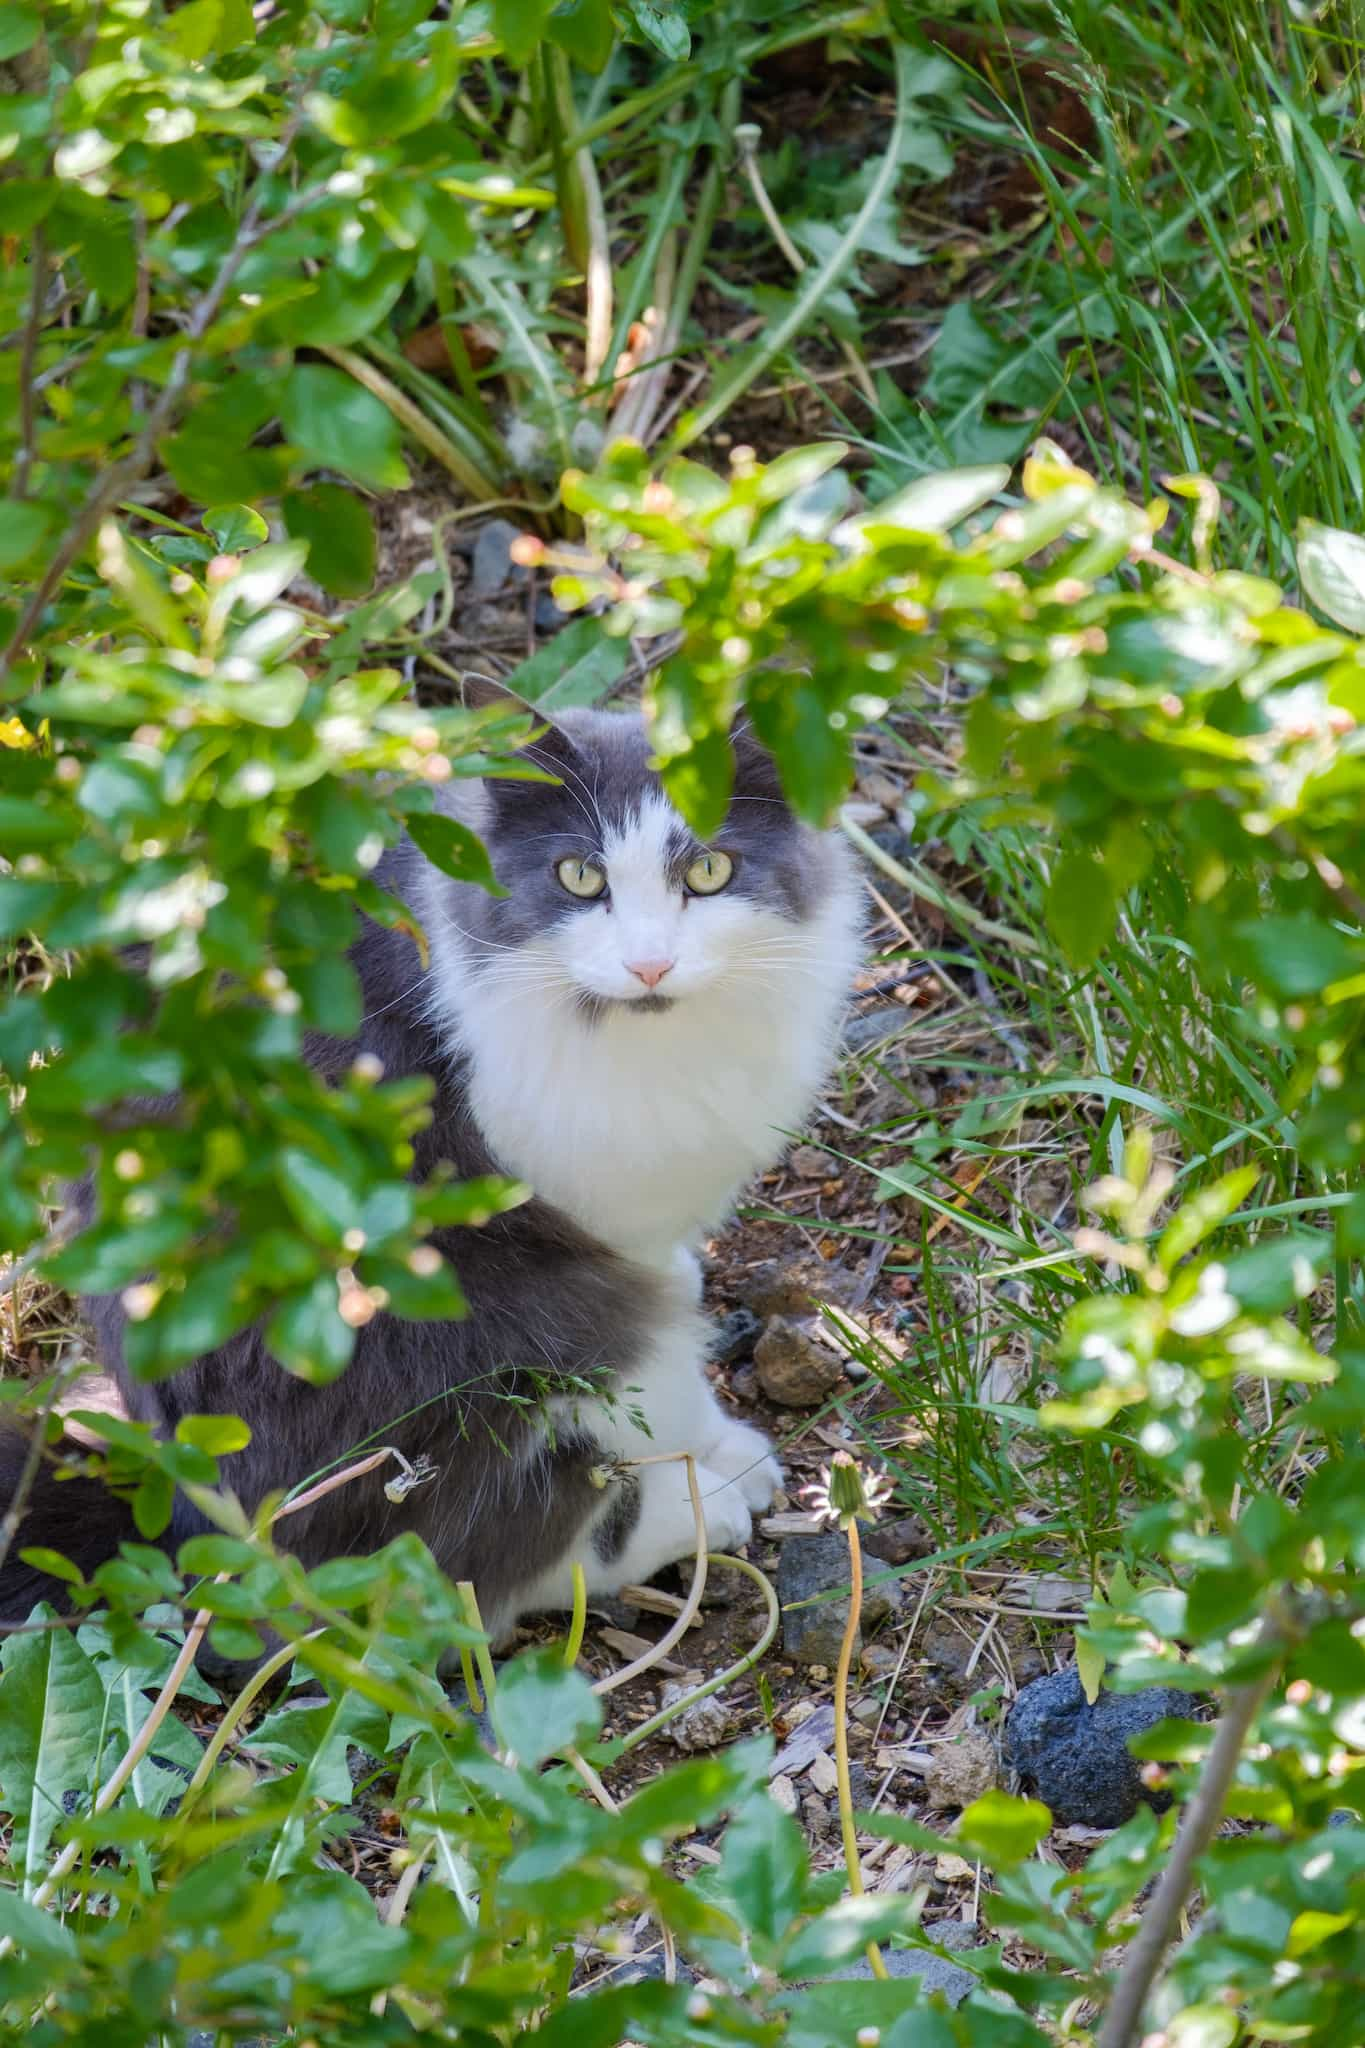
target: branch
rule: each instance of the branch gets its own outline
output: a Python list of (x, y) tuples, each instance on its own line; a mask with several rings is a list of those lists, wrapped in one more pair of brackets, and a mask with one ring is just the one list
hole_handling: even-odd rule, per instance
[[(31, 636), (51, 598), (95, 534), (103, 519), (144, 475), (151, 466), (157, 444), (178, 411), (188, 385), (197, 346), (217, 316), (248, 255), (266, 237), (298, 216), (318, 195), (316, 188), (298, 194), (269, 222), (260, 221), (263, 196), (259, 186), (215, 279), (188, 316), (184, 344), (176, 353), (168, 379), (130, 451), (98, 477), (29, 599), (0, 661), (0, 678), (7, 674)], [(300, 115), (284, 132), (276, 168), (293, 141)]]
[(25, 499), (35, 455), (37, 418), (34, 381), (38, 342), (42, 327), (48, 277), (47, 245), (43, 227), (39, 225), (34, 234), (31, 252), (30, 299), (21, 338), (19, 374), (20, 444), (16, 458), (10, 495), (17, 500)]
[(1168, 1865), (1126, 1954), (1096, 2048), (1129, 2048), (1137, 2040), (1143, 2009), (1193, 1883), (1194, 1866), (1214, 1836), (1239, 1759), (1256, 1714), (1279, 1675), (1281, 1658), (1278, 1654), (1264, 1675), (1232, 1691), (1215, 1733), (1196, 1792), (1185, 1808)]

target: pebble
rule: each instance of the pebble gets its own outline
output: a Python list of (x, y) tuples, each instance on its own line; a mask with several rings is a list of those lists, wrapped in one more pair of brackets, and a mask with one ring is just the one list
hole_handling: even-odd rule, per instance
[[(882, 1960), (891, 1978), (917, 1978), (926, 1994), (939, 1993), (952, 2008), (958, 2006), (978, 1984), (978, 1978), (950, 1960), (929, 1950), (887, 1949), (882, 1952)], [(978, 1929), (960, 1921), (940, 1923), (922, 1930), (923, 1936), (946, 1947), (965, 1949), (975, 1946), (979, 1938)], [(845, 1979), (870, 1978), (872, 1973), (867, 1957), (861, 1957), (838, 1973)]]
[[(793, 1730), (774, 1759), (770, 1769), (770, 1776), (787, 1773), (793, 1776), (799, 1775), (834, 1739), (834, 1709), (830, 1703), (811, 1707), (808, 1713)], [(792, 1725), (797, 1710), (793, 1709), (787, 1725)]]
[(1035, 1680), (1021, 1691), (1005, 1723), (1005, 1756), (1030, 1791), (1051, 1809), (1055, 1821), (1115, 1829), (1131, 1818), (1141, 1801), (1159, 1809), (1169, 1804), (1169, 1798), (1142, 1785), (1139, 1764), (1126, 1747), (1129, 1739), (1168, 1717), (1190, 1719), (1195, 1704), (1190, 1695), (1170, 1687), (1156, 1687), (1128, 1696), (1102, 1691), (1092, 1706), (1086, 1699), (1078, 1672), (1074, 1667)]
[(784, 1774), (779, 1774), (770, 1780), (769, 1790), (774, 1801), (782, 1811), (794, 1817), (798, 1808), (797, 1794), (791, 1778)]
[(865, 1550), (885, 1564), (899, 1565), (931, 1554), (937, 1546), (927, 1526), (917, 1516), (910, 1514), (870, 1528), (863, 1538)]
[(997, 1783), (998, 1763), (995, 1745), (984, 1732), (972, 1731), (938, 1747), (924, 1781), (927, 1802), (935, 1811), (968, 1806)]
[[(668, 1723), (664, 1732), (678, 1749), (687, 1753), (707, 1752), (718, 1747), (733, 1735), (737, 1726), (737, 1711), (721, 1692), (713, 1694), (693, 1703)], [(667, 1709), (693, 1689), (688, 1683), (670, 1680), (660, 1690), (660, 1709)]]
[(737, 1279), (735, 1291), (741, 1304), (763, 1320), (772, 1316), (796, 1317), (809, 1316), (813, 1302), (824, 1301), (836, 1307), (848, 1307), (858, 1289), (860, 1275), (816, 1257), (787, 1261), (767, 1260), (755, 1265)]
[(838, 1165), (823, 1148), (812, 1144), (803, 1144), (795, 1147), (788, 1157), (787, 1166), (798, 1178), (817, 1181), (837, 1177)]
[(809, 1767), (809, 1777), (814, 1790), (828, 1797), (837, 1790), (838, 1779), (837, 1770), (834, 1760), (825, 1752), (820, 1752), (813, 1759)]
[(710, 1347), (710, 1357), (723, 1365), (733, 1364), (752, 1355), (754, 1343), (763, 1328), (761, 1318), (749, 1309), (741, 1307), (728, 1313), (715, 1324)]
[(780, 1314), (771, 1315), (752, 1352), (758, 1384), (769, 1399), (783, 1406), (802, 1407), (818, 1405), (843, 1378), (843, 1360), (813, 1333), (809, 1321), (799, 1322)]
[[(820, 1593), (848, 1589), (850, 1574), (846, 1539), (838, 1531), (791, 1538), (783, 1545), (779, 1559), (776, 1590), (783, 1612), (783, 1652), (801, 1665), (834, 1668), (838, 1661), (847, 1611), (846, 1600), (836, 1599), (807, 1606), (796, 1605)], [(860, 1625), (868, 1630), (902, 1609), (902, 1595), (895, 1580), (865, 1586)], [(867, 1702), (875, 1716), (881, 1711), (878, 1701)]]

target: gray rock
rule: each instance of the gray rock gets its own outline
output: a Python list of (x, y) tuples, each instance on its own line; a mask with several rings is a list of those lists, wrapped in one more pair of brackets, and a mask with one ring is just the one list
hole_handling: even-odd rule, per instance
[(865, 1053), (897, 1036), (916, 1022), (914, 1014), (903, 1005), (895, 1004), (848, 1017), (842, 1035), (843, 1050), (849, 1054)]
[(772, 1316), (795, 1317), (809, 1316), (814, 1302), (825, 1301), (836, 1307), (848, 1307), (857, 1291), (859, 1275), (816, 1257), (794, 1260), (768, 1260), (755, 1265), (739, 1279), (736, 1291), (741, 1304), (763, 1320)]
[(778, 1752), (769, 1767), (770, 1779), (780, 1773), (797, 1775), (808, 1767), (816, 1755), (832, 1748), (834, 1737), (834, 1709), (830, 1703), (821, 1705), (797, 1727)]
[[(884, 1949), (881, 1954), (888, 1973), (895, 1978), (918, 1978), (927, 1993), (939, 1993), (950, 2007), (958, 2007), (978, 1983), (978, 1979), (969, 1972), (945, 1957), (926, 1950)], [(959, 1921), (943, 1924), (939, 1929), (927, 1928), (922, 1931), (941, 1945), (963, 1950), (977, 1945), (978, 1930)], [(841, 1977), (863, 1979), (872, 1977), (871, 1967), (866, 1957), (862, 1957), (839, 1972)]]
[(715, 1326), (710, 1348), (710, 1356), (719, 1363), (729, 1365), (752, 1356), (754, 1344), (762, 1329), (761, 1318), (747, 1308), (739, 1307), (720, 1319)]
[[(733, 1737), (738, 1725), (738, 1709), (722, 1692), (709, 1695), (684, 1708), (666, 1727), (664, 1732), (677, 1748), (686, 1753), (709, 1752)], [(693, 1690), (692, 1683), (668, 1679), (660, 1690), (660, 1707), (667, 1710)]]
[(1102, 1691), (1093, 1706), (1087, 1700), (1075, 1667), (1036, 1680), (1021, 1691), (1005, 1725), (1005, 1756), (1029, 1789), (1050, 1808), (1056, 1821), (1109, 1829), (1124, 1824), (1142, 1801), (1160, 1810), (1170, 1800), (1142, 1785), (1140, 1766), (1127, 1749), (1128, 1740), (1168, 1717), (1190, 1718), (1191, 1696), (1169, 1687), (1155, 1687), (1130, 1696)]
[(783, 1315), (772, 1314), (755, 1345), (753, 1355), (758, 1384), (770, 1400), (788, 1407), (807, 1407), (819, 1404), (843, 1378), (843, 1359), (816, 1335), (809, 1321), (802, 1323)]
[[(776, 1590), (783, 1611), (783, 1644), (785, 1655), (806, 1666), (821, 1665), (831, 1669), (837, 1664), (847, 1613), (847, 1600), (834, 1599), (808, 1606), (797, 1605), (816, 1595), (849, 1588), (848, 1543), (838, 1531), (789, 1538), (782, 1547), (778, 1566)], [(902, 1596), (896, 1582), (888, 1581), (864, 1589), (860, 1628), (870, 1629), (900, 1609)]]
[[(494, 518), (484, 523), (474, 537), (470, 557), (470, 573), (464, 596), (465, 604), (472, 606), (488, 602), (506, 593), (518, 592), (525, 588), (529, 571), (511, 559), (510, 547), (524, 529), (506, 519)], [(560, 609), (548, 588), (542, 586), (536, 594), (533, 616), (536, 630), (543, 634), (554, 633), (567, 622), (569, 615)]]
[(871, 1526), (863, 1536), (863, 1550), (887, 1565), (898, 1565), (930, 1555), (936, 1546), (928, 1527), (916, 1516), (911, 1513), (887, 1523)]

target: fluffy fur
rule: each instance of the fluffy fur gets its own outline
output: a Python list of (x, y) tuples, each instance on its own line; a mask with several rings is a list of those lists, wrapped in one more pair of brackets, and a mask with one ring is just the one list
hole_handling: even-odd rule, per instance
[[(396, 1508), (383, 1498), (383, 1474), (355, 1483), (284, 1526), (305, 1561), (373, 1548), (405, 1527), (416, 1530), (451, 1576), (473, 1578), (492, 1628), (504, 1633), (519, 1614), (566, 1601), (575, 1556), (598, 1594), (644, 1578), (694, 1548), (694, 1519), (682, 1464), (626, 1462), (687, 1449), (695, 1455), (711, 1544), (739, 1546), (780, 1475), (763, 1437), (730, 1417), (708, 1386), (694, 1242), (802, 1122), (831, 1060), (858, 950), (858, 891), (841, 842), (800, 825), (787, 809), (766, 756), (741, 739), (733, 803), (714, 841), (733, 866), (728, 886), (713, 896), (689, 893), (684, 876), (701, 849), (649, 770), (649, 743), (636, 715), (569, 712), (530, 756), (554, 780), (463, 785), (447, 802), (484, 835), (506, 895), (498, 899), (439, 874), (406, 842), (387, 857), (380, 877), (421, 914), (431, 944), (431, 969), (421, 972), (410, 939), (366, 923), (353, 950), (367, 1012), (356, 1042), (318, 1041), (310, 1053), (323, 1072), (337, 1072), (362, 1049), (377, 1054), (389, 1074), (430, 1073), (438, 1083), (432, 1124), (417, 1142), (416, 1174), (446, 1161), (462, 1176), (501, 1169), (531, 1182), (536, 1199), (481, 1229), (445, 1229), (432, 1240), (455, 1267), (472, 1313), (458, 1324), (410, 1323), (382, 1314), (358, 1333), (354, 1363), (335, 1386), (312, 1389), (279, 1370), (251, 1330), (162, 1385), (138, 1385), (121, 1366), (122, 1309), (114, 1298), (88, 1304), (104, 1358), (121, 1382), (130, 1411), (168, 1431), (185, 1412), (239, 1412), (252, 1427), (252, 1444), (225, 1462), (225, 1478), (249, 1504), (369, 1442), (388, 1440), (435, 1465), (437, 1478)], [(63, 1513), (60, 1486), (37, 1493), (19, 1543), (51, 1545), (94, 1565)], [(570, 896), (557, 874), (564, 859), (595, 862), (608, 880), (596, 901)], [(39, 1591), (31, 1576), (0, 1579), (0, 1613)], [(201, 1526), (189, 1502), (177, 1499), (172, 1541)]]

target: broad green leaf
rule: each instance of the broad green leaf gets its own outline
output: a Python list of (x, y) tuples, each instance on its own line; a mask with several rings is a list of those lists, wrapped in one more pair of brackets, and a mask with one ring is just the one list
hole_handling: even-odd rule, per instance
[(286, 1202), (310, 1237), (340, 1246), (349, 1231), (359, 1228), (365, 1194), (333, 1166), (295, 1146), (282, 1150), (277, 1163), (278, 1184)]
[(486, 849), (471, 828), (443, 813), (431, 812), (409, 813), (406, 823), (409, 835), (424, 855), (445, 873), (460, 881), (476, 884), (495, 896), (503, 896), (507, 893), (496, 881)]
[(24, 0), (10, 0), (0, 17), (0, 61), (5, 61), (23, 53), (37, 41), (42, 29), (42, 19), (36, 7), (26, 4)]
[(336, 596), (351, 597), (364, 595), (374, 582), (377, 546), (373, 521), (366, 505), (356, 494), (336, 484), (318, 483), (286, 494), (282, 508), (288, 532), (308, 544), (307, 572), (321, 587)]
[(237, 504), (213, 506), (201, 514), (201, 523), (223, 553), (243, 552), (269, 540), (269, 527), (265, 519), (250, 506)]
[(506, 689), (526, 703), (550, 714), (574, 706), (596, 704), (621, 679), (630, 659), (628, 645), (618, 637), (607, 636), (598, 618), (579, 618), (572, 622), (504, 679)]
[(567, 1748), (591, 1740), (601, 1726), (602, 1708), (588, 1681), (575, 1669), (566, 1668), (561, 1652), (554, 1647), (526, 1653), (502, 1668), (488, 1711), (497, 1742), (524, 1766), (533, 1767)]
[(626, 12), (646, 41), (652, 44), (671, 62), (681, 63), (686, 61), (691, 51), (691, 34), (683, 8), (676, 1), (660, 0), (660, 4), (654, 4), (654, 0), (627, 0)]
[(1187, 1199), (1168, 1223), (1157, 1245), (1157, 1258), (1168, 1271), (1231, 1216), (1256, 1186), (1262, 1172), (1258, 1165), (1238, 1169)]
[(296, 365), (289, 378), (280, 414), (287, 436), (313, 465), (334, 469), (380, 491), (405, 488), (411, 480), (401, 454), (401, 436), (397, 423), (381, 402), (338, 368), (311, 363)]
[(58, 515), (56, 508), (40, 502), (9, 499), (0, 501), (0, 571), (7, 572), (19, 568), (32, 556), (52, 532), (57, 523)]
[(267, 1348), (289, 1370), (309, 1382), (324, 1383), (333, 1379), (349, 1364), (355, 1335), (339, 1315), (337, 1279), (329, 1273), (323, 1273), (307, 1288), (287, 1297), (271, 1318), (265, 1332)]
[(547, 36), (584, 69), (593, 73), (600, 73), (611, 53), (614, 41), (614, 31), (610, 0), (559, 0), (546, 23)]
[(1113, 934), (1118, 904), (1109, 875), (1101, 863), (1088, 854), (1069, 849), (1057, 858), (1044, 904), (1048, 925), (1071, 964), (1081, 970), (1094, 964)]
[(1053, 1819), (1047, 1807), (1035, 1799), (1019, 1798), (994, 1788), (962, 1811), (955, 1839), (994, 1867), (1008, 1867), (1030, 1856), (1051, 1829)]
[(1365, 633), (1365, 538), (1304, 518), (1298, 528), (1297, 562), (1304, 589), (1309, 599), (1337, 625), (1354, 634)]
[[(68, 1630), (55, 1628), (6, 1638), (0, 1653), (0, 1805), (14, 1817), (8, 1857), (27, 1895), (35, 1889), (45, 1871), (47, 1847), (64, 1817), (64, 1796), (90, 1790), (98, 1764), (105, 1717), (105, 1689), (95, 1665)], [(54, 1610), (44, 1604), (35, 1611), (35, 1618), (55, 1620)]]
[(725, 1895), (732, 1900), (746, 1927), (767, 1942), (776, 1943), (783, 1939), (802, 1906), (808, 1873), (808, 1854), (798, 1824), (763, 1790), (746, 1801), (726, 1832), (718, 1878)]
[(502, 43), (508, 61), (517, 66), (524, 65), (533, 54), (542, 38), (554, 0), (492, 0), (492, 16), (494, 32)]

